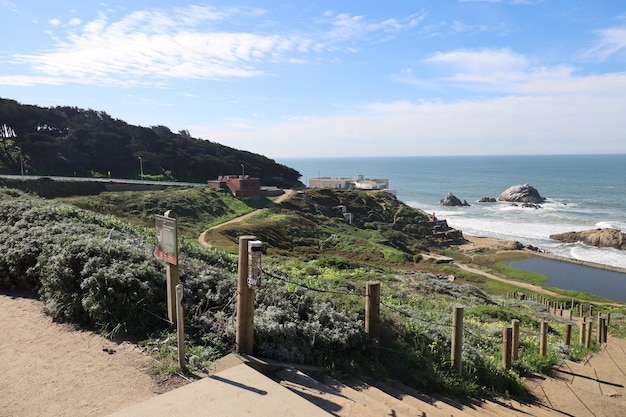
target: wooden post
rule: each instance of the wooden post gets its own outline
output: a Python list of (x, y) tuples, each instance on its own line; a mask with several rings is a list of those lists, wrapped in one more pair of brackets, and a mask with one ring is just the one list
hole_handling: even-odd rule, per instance
[(236, 352), (240, 354), (253, 354), (253, 341), (254, 335), (253, 331), (254, 309), (254, 290), (248, 287), (247, 281), (248, 275), (248, 242), (257, 238), (254, 236), (239, 236), (238, 282), (237, 323), (236, 330)]
[(519, 348), (520, 326), (520, 321), (517, 319), (513, 319), (511, 324), (512, 326), (512, 335), (511, 358), (513, 362), (519, 358)]
[(580, 334), (579, 335), (579, 344), (583, 346), (585, 346), (586, 338), (586, 319), (585, 317), (581, 317), (581, 321), (579, 325)]
[(177, 284), (176, 288), (177, 312), (177, 319), (176, 321), (177, 325), (178, 347), (178, 356), (179, 366), (184, 369), (186, 365), (185, 352), (185, 342), (184, 319), (183, 289), (183, 284)]
[(603, 342), (606, 343), (608, 342), (608, 328), (607, 321), (608, 323), (608, 318), (603, 318)]
[(589, 307), (589, 315), (592, 319), (593, 315), (593, 305), (590, 304)]
[(569, 347), (571, 346), (571, 335), (572, 325), (571, 323), (567, 323), (565, 328), (564, 341), (565, 345)]
[(593, 322), (592, 318), (590, 318), (587, 324), (586, 334), (585, 341), (585, 348), (589, 349), (591, 344), (591, 338), (592, 334)]
[(603, 319), (601, 315), (602, 314), (598, 314), (597, 321), (596, 339), (598, 344), (602, 344), (603, 342)]
[(571, 323), (573, 316), (573, 311), (574, 310), (570, 309), (568, 315), (568, 319)]
[(365, 323), (365, 332), (373, 339), (378, 340), (379, 336), (380, 310), (380, 299), (381, 287), (379, 281), (370, 281), (366, 283), (366, 300)]
[(540, 356), (546, 356), (547, 354), (547, 344), (548, 326), (548, 322), (544, 320), (543, 320), (541, 324), (540, 339)]
[(365, 323), (365, 331), (374, 343), (374, 358), (378, 361), (378, 355), (380, 332), (380, 302), (381, 286), (379, 281), (369, 281), (366, 285), (366, 300)]
[(462, 372), (462, 360), (463, 338), (463, 325), (464, 307), (460, 306), (455, 306), (453, 316), (453, 333), (451, 351), (451, 356), (452, 364), (456, 371), (459, 376)]
[(610, 322), (611, 314), (609, 311), (606, 315), (607, 321), (607, 329), (608, 327), (609, 325), (610, 327)]
[(512, 333), (512, 326), (505, 326), (503, 329), (503, 343), (502, 362), (502, 366), (506, 369), (510, 369), (512, 361), (511, 360), (511, 355)]

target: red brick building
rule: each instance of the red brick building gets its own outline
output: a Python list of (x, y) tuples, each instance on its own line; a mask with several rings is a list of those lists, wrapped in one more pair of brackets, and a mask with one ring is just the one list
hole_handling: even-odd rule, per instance
[(227, 175), (225, 176), (221, 176), (216, 180), (208, 180), (208, 186), (212, 188), (228, 190), (234, 197), (242, 199), (260, 199), (260, 178), (251, 178), (245, 175)]

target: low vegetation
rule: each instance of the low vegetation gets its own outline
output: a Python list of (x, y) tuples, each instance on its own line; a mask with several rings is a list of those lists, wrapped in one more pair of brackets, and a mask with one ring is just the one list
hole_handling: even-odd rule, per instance
[[(306, 191), (241, 223), (220, 227), (220, 244), (209, 248), (200, 246), (192, 233), (255, 208), (216, 192), (196, 189), (128, 194), (110, 194), (59, 201), (44, 200), (7, 188), (0, 190), (0, 288), (30, 291), (38, 294), (52, 318), (92, 328), (109, 336), (140, 338), (143, 347), (160, 359), (165, 370), (175, 369), (176, 339), (165, 319), (165, 266), (154, 257), (156, 238), (150, 217), (171, 208), (180, 213), (190, 237), (180, 237), (180, 277), (185, 289), (188, 369), (201, 371), (234, 347), (237, 256), (233, 254), (238, 235), (254, 234), (265, 242), (263, 285), (255, 294), (255, 353), (278, 360), (318, 365), (336, 373), (347, 372), (400, 380), (416, 388), (461, 397), (496, 393), (524, 396), (523, 377), (529, 371), (545, 371), (561, 358), (580, 359), (587, 351), (561, 344), (565, 321), (551, 316), (549, 356), (538, 355), (538, 324), (548, 315), (543, 305), (532, 301), (509, 299), (483, 291), (481, 279), (449, 265), (439, 264), (422, 256), (426, 250), (445, 250), (427, 226), (427, 214), (407, 207), (393, 197), (383, 193)], [(363, 330), (365, 282), (373, 280), (382, 282), (382, 327), (378, 353)], [(501, 329), (513, 319), (521, 320), (522, 333), (520, 358), (509, 371), (501, 367)], [(450, 361), (452, 310), (459, 303), (466, 309), (462, 376), (456, 376)], [(341, 207), (353, 214), (351, 225), (346, 222)], [(622, 326), (616, 310), (615, 328)]]

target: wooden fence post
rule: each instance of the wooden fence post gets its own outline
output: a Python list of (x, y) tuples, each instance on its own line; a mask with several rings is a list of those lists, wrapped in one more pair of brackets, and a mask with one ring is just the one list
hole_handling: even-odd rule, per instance
[(602, 344), (603, 342), (603, 333), (604, 335), (603, 326), (603, 319), (601, 315), (602, 314), (598, 314), (597, 322), (596, 339), (598, 344)]
[(571, 335), (572, 325), (571, 323), (567, 323), (565, 328), (564, 341), (565, 345), (569, 347), (571, 346)]
[(381, 285), (379, 281), (370, 281), (366, 283), (366, 301), (365, 324), (365, 331), (374, 343), (374, 359), (378, 361), (379, 349), (380, 327), (380, 303)]
[(520, 321), (517, 319), (513, 319), (511, 324), (512, 328), (512, 338), (511, 353), (511, 357), (512, 361), (518, 360), (519, 356), (519, 348), (520, 326)]
[(591, 338), (592, 334), (593, 322), (592, 318), (590, 317), (588, 321), (587, 326), (585, 340), (585, 348), (589, 349), (591, 344)]
[(511, 360), (511, 355), (512, 333), (512, 326), (505, 326), (503, 329), (503, 345), (502, 360), (502, 364), (505, 369), (510, 369), (512, 361)]
[(586, 319), (585, 317), (581, 317), (581, 321), (579, 325), (580, 334), (579, 335), (579, 343), (580, 345), (585, 346), (586, 342)]
[(370, 281), (366, 283), (366, 294), (365, 331), (373, 340), (378, 340), (379, 336), (380, 310), (380, 301), (381, 285), (379, 281)]
[(254, 236), (239, 236), (238, 282), (237, 320), (236, 333), (236, 352), (240, 354), (253, 354), (253, 341), (254, 335), (253, 331), (254, 309), (254, 290), (250, 288), (247, 283), (248, 274), (249, 270), (248, 265), (248, 242), (257, 238)]
[(602, 333), (602, 343), (606, 343), (608, 341), (606, 340), (608, 333), (608, 327), (606, 324), (606, 317), (602, 317), (600, 330), (601, 329), (600, 333)]
[(455, 306), (453, 316), (453, 333), (451, 351), (451, 356), (452, 364), (456, 371), (459, 376), (462, 372), (462, 360), (463, 338), (463, 325), (464, 307), (460, 306)]
[(540, 337), (540, 356), (546, 356), (547, 354), (547, 344), (548, 326), (548, 322), (544, 320), (543, 320), (541, 324)]

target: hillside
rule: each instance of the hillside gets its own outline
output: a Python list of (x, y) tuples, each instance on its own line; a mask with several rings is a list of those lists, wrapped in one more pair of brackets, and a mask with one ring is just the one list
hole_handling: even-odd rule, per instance
[(445, 222), (439, 221), (422, 211), (408, 206), (389, 193), (352, 190), (311, 189), (299, 192), (278, 206), (273, 207), (246, 221), (220, 227), (219, 234), (208, 232), (207, 239), (215, 240), (218, 245), (222, 236), (228, 236), (231, 242), (237, 242), (237, 236), (248, 234), (262, 236), (267, 243), (267, 254), (294, 257), (322, 258), (330, 256), (352, 262), (379, 265), (408, 262), (412, 263), (431, 248), (446, 247), (453, 243), (464, 243), (462, 232), (447, 227)]
[(0, 174), (20, 174), (91, 177), (107, 177), (139, 179), (143, 168), (144, 178), (165, 179), (187, 182), (205, 182), (221, 175), (238, 174), (245, 170), (245, 174), (261, 178), (261, 184), (288, 187), (300, 185), (298, 172), (264, 156), (232, 148), (206, 140), (191, 137), (185, 130), (175, 133), (165, 126), (140, 127), (128, 124), (101, 111), (80, 109), (75, 107), (60, 107), (47, 108), (31, 105), (24, 105), (12, 100), (0, 98)]
[[(254, 332), (254, 354), (275, 360), (320, 366), (337, 375), (364, 375), (380, 379), (391, 378), (419, 390), (466, 398), (496, 393), (524, 396), (523, 377), (531, 372), (545, 372), (561, 358), (580, 360), (590, 351), (580, 346), (565, 347), (562, 342), (566, 319), (548, 314), (544, 303), (502, 297), (511, 286), (488, 292), (472, 284), (491, 289), (472, 273), (424, 256), (427, 249), (462, 258), (436, 222), (423, 212), (406, 206), (389, 194), (358, 191), (305, 190), (241, 222), (222, 226), (209, 238), (211, 248), (197, 246), (197, 239), (179, 238), (180, 277), (183, 284), (190, 371), (205, 372), (214, 360), (233, 350), (237, 260), (233, 253), (238, 235), (254, 234), (264, 242), (263, 283), (255, 293)], [(253, 208), (237, 208), (229, 195), (196, 189), (127, 194), (109, 193), (61, 202), (42, 199), (4, 188), (0, 192), (0, 288), (36, 292), (46, 310), (55, 320), (75, 323), (118, 338), (131, 336), (160, 362), (158, 373), (176, 373), (176, 338), (164, 320), (164, 266), (154, 256), (156, 238), (153, 227), (142, 227), (149, 216), (164, 209), (160, 201), (184, 201), (187, 230), (198, 230), (216, 223), (210, 216), (236, 217)], [(380, 343), (375, 344), (364, 332), (365, 283), (374, 280), (382, 283)], [(463, 304), (466, 313), (462, 375), (457, 374), (450, 363), (452, 306)], [(520, 357), (509, 371), (501, 365), (502, 328), (514, 319), (521, 321)], [(539, 357), (537, 334), (542, 320), (550, 317), (550, 347), (547, 357)], [(623, 321), (622, 309), (598, 305), (593, 311), (613, 311), (612, 332), (618, 331)], [(343, 210), (352, 214), (352, 223), (347, 222)], [(571, 337), (577, 341), (578, 333), (574, 327)], [(556, 298), (570, 303), (571, 297)], [(112, 215), (124, 214), (124, 221)], [(209, 208), (222, 206), (213, 213)]]

